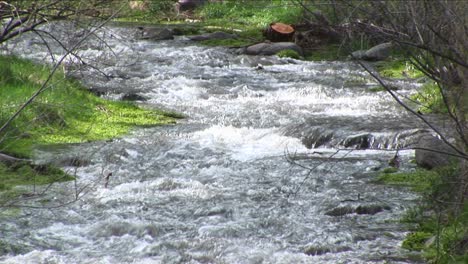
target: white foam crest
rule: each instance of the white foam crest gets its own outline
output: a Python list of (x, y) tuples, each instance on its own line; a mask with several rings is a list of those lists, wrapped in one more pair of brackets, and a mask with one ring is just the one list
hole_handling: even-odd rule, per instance
[(65, 257), (58, 255), (56, 251), (52, 250), (46, 250), (42, 251), (38, 250), (34, 250), (26, 254), (14, 256), (4, 260), (0, 259), (3, 264), (16, 264), (20, 263), (25, 264), (51, 263), (56, 264), (66, 264), (70, 263)]
[(224, 149), (228, 152), (232, 152), (231, 157), (237, 160), (243, 161), (270, 156), (282, 155), (286, 149), (293, 152), (297, 150), (305, 151), (305, 148), (299, 139), (280, 135), (271, 129), (239, 128), (231, 126), (213, 126), (205, 130), (194, 133), (193, 139), (197, 141), (202, 145), (207, 146), (213, 146), (217, 149)]
[(216, 195), (216, 191), (211, 187), (196, 181), (181, 179), (176, 179), (162, 178), (151, 181), (139, 182), (132, 182), (121, 184), (111, 189), (107, 189), (103, 188), (97, 191), (96, 198), (100, 200), (101, 203), (106, 203), (120, 200), (131, 201), (141, 201), (150, 198), (162, 198), (166, 199), (172, 197), (186, 197), (202, 199), (208, 199)]
[(161, 99), (173, 101), (191, 101), (199, 99), (205, 97), (206, 91), (203, 87), (202, 82), (204, 81), (191, 79), (184, 76), (179, 76), (168, 80), (158, 81), (155, 85), (153, 82), (154, 78), (152, 77), (148, 78), (147, 83), (150, 82), (154, 88), (150, 92), (144, 94), (152, 99), (149, 101), (161, 101)]

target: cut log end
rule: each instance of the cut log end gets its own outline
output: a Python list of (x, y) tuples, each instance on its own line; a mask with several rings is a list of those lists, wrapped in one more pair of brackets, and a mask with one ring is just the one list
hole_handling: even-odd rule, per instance
[(275, 32), (283, 34), (289, 34), (294, 33), (294, 28), (291, 26), (286, 24), (280, 23), (275, 23), (269, 26), (275, 31)]
[(265, 30), (264, 34), (267, 39), (273, 42), (291, 41), (293, 37), (295, 30), (293, 26), (287, 24), (281, 23), (273, 23), (269, 25), (269, 27)]

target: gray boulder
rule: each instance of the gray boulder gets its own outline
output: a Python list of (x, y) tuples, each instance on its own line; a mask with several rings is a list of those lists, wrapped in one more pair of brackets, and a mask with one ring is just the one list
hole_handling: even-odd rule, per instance
[(150, 40), (169, 40), (174, 39), (174, 33), (171, 29), (163, 28), (147, 28), (141, 27), (140, 26), (139, 31), (137, 34), (137, 38), (141, 39)]
[(343, 216), (348, 214), (352, 214), (355, 212), (353, 207), (348, 206), (345, 206), (341, 207), (337, 207), (330, 210), (326, 212), (325, 211), (325, 215), (336, 217), (337, 216)]
[[(424, 168), (429, 169), (451, 165), (451, 162), (457, 161), (455, 157), (442, 153), (448, 153), (455, 154), (455, 151), (449, 146), (441, 140), (433, 136), (425, 136), (419, 139), (416, 145), (415, 156), (417, 165)], [(423, 150), (424, 149), (429, 149), (433, 151)]]
[(148, 100), (144, 97), (136, 93), (125, 93), (121, 98), (121, 100), (126, 101), (145, 101)]
[(359, 50), (352, 53), (351, 55), (353, 59), (362, 60), (373, 61), (377, 61), (384, 60), (389, 57), (391, 51), (394, 45), (390, 42), (386, 42), (388, 43), (383, 43), (375, 46), (367, 50)]
[(233, 39), (238, 37), (236, 35), (223, 32), (212, 32), (214, 33), (209, 33), (200, 35), (190, 36), (189, 39), (193, 41), (201, 41), (217, 39)]
[(291, 50), (295, 51), (302, 56), (303, 52), (301, 48), (296, 44), (292, 42), (277, 42), (275, 43), (260, 43), (249, 46), (244, 49), (243, 53), (247, 54), (248, 55), (274, 55), (281, 51), (286, 50)]
[(360, 205), (355, 208), (351, 206), (346, 206), (336, 207), (326, 212), (325, 211), (325, 215), (336, 217), (339, 216), (343, 216), (349, 214), (368, 215), (372, 215), (376, 214), (385, 210), (391, 210), (391, 208), (387, 205), (368, 204), (370, 205)]

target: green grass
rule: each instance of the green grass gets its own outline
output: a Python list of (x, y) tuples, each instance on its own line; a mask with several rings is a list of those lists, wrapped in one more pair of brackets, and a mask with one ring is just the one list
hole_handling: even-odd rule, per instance
[[(278, 0), (268, 1), (264, 0), (254, 1), (239, 1), (230, 0), (219, 2), (210, 2), (197, 9), (195, 14), (201, 21), (199, 25), (208, 31), (219, 30), (238, 34), (240, 40), (236, 44), (231, 46), (242, 45), (263, 41), (264, 38), (262, 34), (263, 30), (271, 23), (276, 22), (280, 22), (288, 24), (293, 24), (298, 22), (302, 16), (302, 11), (299, 6), (290, 1), (282, 0)], [(226, 44), (222, 42), (218, 42), (220, 46)]]
[(442, 264), (455, 263), (467, 263), (468, 257), (468, 206), (465, 202), (465, 207), (459, 215), (455, 216), (442, 210), (440, 217), (435, 213), (428, 215), (428, 210), (420, 210), (413, 212), (411, 216), (405, 218), (405, 222), (410, 223), (412, 226), (417, 225), (413, 232), (409, 233), (403, 242), (401, 247), (415, 251), (421, 251), (424, 258), (430, 263), (438, 263)]
[(129, 4), (124, 1), (115, 1), (116, 7), (123, 7), (115, 20), (117, 21), (124, 22), (150, 23), (159, 23), (163, 21), (172, 21), (176, 18), (176, 14), (174, 9), (174, 5), (178, 0), (145, 0), (146, 4), (143, 10), (135, 9), (131, 9)]
[[(4, 133), (0, 134), (0, 152), (20, 157), (30, 157), (31, 150), (36, 145), (62, 143), (76, 143), (99, 140), (103, 140), (127, 134), (135, 126), (152, 126), (173, 123), (176, 115), (156, 110), (142, 109), (130, 103), (106, 101), (88, 92), (78, 81), (64, 77), (63, 71), (54, 75), (47, 89), (15, 119)], [(41, 85), (47, 77), (50, 71), (49, 67), (35, 64), (29, 61), (13, 57), (0, 57), (0, 123), (3, 124)]]
[[(222, 41), (200, 42), (207, 45), (238, 46), (261, 41), (263, 40), (262, 32), (270, 23), (279, 22), (291, 24), (296, 23), (302, 18), (302, 11), (300, 6), (288, 0), (260, 0), (256, 1), (246, 0), (227, 0), (223, 1), (209, 2), (196, 9), (194, 13), (191, 17), (194, 22), (190, 24), (191, 28), (199, 28), (191, 31), (196, 34), (206, 32), (221, 31), (238, 34), (241, 39), (234, 42), (221, 40)], [(115, 21), (143, 23), (148, 24), (163, 23), (169, 26), (178, 25), (185, 20), (184, 16), (177, 17), (172, 7), (176, 0), (150, 0), (149, 4), (145, 10), (132, 10), (126, 6), (119, 16)]]
[(301, 7), (290, 1), (282, 0), (261, 0), (255, 1), (243, 0), (227, 0), (229, 1), (207, 3), (197, 10), (197, 15), (206, 22), (214, 24), (229, 25), (237, 26), (241, 29), (250, 27), (262, 29), (271, 23), (276, 22), (291, 24), (297, 23), (301, 19), (302, 13)]
[(413, 232), (409, 233), (403, 242), (402, 247), (409, 250), (417, 251), (421, 251), (425, 259), (430, 263), (467, 263), (468, 257), (468, 205), (466, 201), (461, 213), (456, 214), (449, 208), (453, 199), (453, 183), (458, 172), (457, 166), (451, 166), (429, 171), (421, 169), (410, 172), (401, 173), (389, 171), (381, 173), (377, 181), (396, 186), (409, 187), (423, 196), (423, 201), (422, 205), (408, 211), (407, 215), (401, 221), (409, 224)]

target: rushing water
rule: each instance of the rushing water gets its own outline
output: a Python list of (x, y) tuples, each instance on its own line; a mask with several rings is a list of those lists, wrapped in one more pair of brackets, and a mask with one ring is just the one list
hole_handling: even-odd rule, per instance
[[(106, 45), (91, 41), (80, 50), (80, 54), (94, 63), (99, 70), (86, 68), (74, 73), (85, 85), (111, 99), (118, 99), (128, 93), (137, 94), (147, 99), (142, 104), (176, 111), (188, 116), (174, 125), (137, 130), (122, 139), (38, 151), (38, 160), (54, 160), (77, 156), (92, 161), (88, 166), (64, 168), (78, 175), (78, 188), (86, 187), (80, 200), (65, 207), (38, 210), (25, 208), (11, 218), (2, 215), (2, 239), (19, 249), (19, 253), (0, 256), (1, 263), (385, 263), (410, 263), (400, 245), (407, 231), (398, 220), (418, 197), (408, 191), (374, 183), (377, 171), (386, 167), (389, 159), (396, 153), (388, 150), (406, 146), (418, 132), (416, 123), (385, 92), (371, 92), (369, 88), (377, 85), (364, 71), (351, 62), (308, 62), (272, 57), (256, 57), (240, 55), (229, 49), (201, 47), (182, 37), (169, 41), (152, 42), (132, 39), (133, 29), (112, 28), (106, 30)], [(27, 57), (42, 60), (49, 58), (47, 51), (36, 38), (26, 37), (9, 48)], [(330, 216), (325, 213), (337, 207), (353, 207), (377, 205), (385, 209), (375, 214), (347, 214), (340, 216)], [(55, 185), (46, 204), (69, 199), (75, 189), (75, 182)], [(402, 168), (411, 168), (412, 151), (400, 151)], [(404, 96), (416, 87), (409, 82), (394, 82)], [(108, 187), (104, 188), (103, 175), (112, 172)], [(362, 148), (354, 151), (343, 150), (336, 152), (340, 148)], [(112, 77), (106, 79), (99, 71)], [(51, 47), (60, 54), (59, 47)]]

